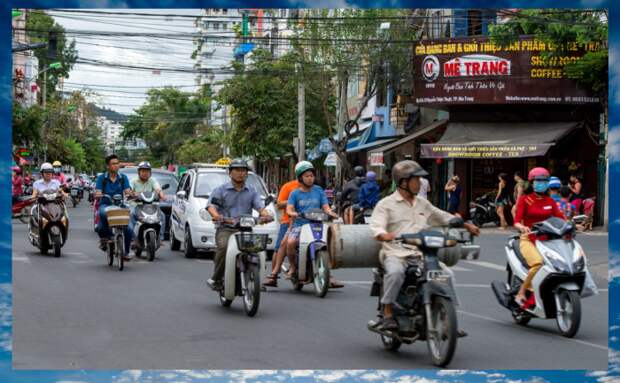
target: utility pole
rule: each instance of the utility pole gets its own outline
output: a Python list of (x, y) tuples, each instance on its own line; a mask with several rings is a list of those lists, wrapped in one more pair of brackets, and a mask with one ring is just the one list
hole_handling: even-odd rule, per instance
[[(298, 70), (300, 78), (298, 82), (298, 126), (299, 148), (298, 157), (300, 161), (305, 160), (305, 88), (304, 84), (302, 71)], [(298, 65), (298, 69), (300, 69), (301, 65)]]
[[(347, 110), (346, 101), (347, 87), (347, 83), (343, 78), (340, 83), (339, 98), (338, 123), (338, 130), (337, 141), (340, 142), (344, 139), (344, 126), (346, 122), (347, 118)], [(336, 172), (336, 184), (341, 186), (343, 177), (342, 170), (342, 162), (338, 157), (337, 161)]]

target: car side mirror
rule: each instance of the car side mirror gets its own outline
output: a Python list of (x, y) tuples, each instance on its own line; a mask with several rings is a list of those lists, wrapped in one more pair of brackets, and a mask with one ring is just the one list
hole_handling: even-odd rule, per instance
[(451, 219), (448, 224), (450, 228), (462, 228), (464, 225), (464, 220), (461, 218), (459, 217), (455, 217)]
[(166, 190), (170, 188), (170, 184), (165, 184), (164, 186), (163, 184), (162, 190)]
[(178, 191), (176, 194), (176, 197), (179, 199), (185, 199), (186, 197), (186, 193), (183, 189), (182, 191)]

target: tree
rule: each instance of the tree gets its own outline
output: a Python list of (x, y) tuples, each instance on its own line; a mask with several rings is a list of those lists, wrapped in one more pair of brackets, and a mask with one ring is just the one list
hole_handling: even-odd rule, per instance
[[(54, 60), (48, 57), (48, 48), (41, 48), (34, 50), (35, 54), (39, 61), (39, 68), (41, 72), (48, 65), (53, 62), (59, 62), (63, 65), (57, 69), (49, 69), (47, 72), (47, 98), (52, 100), (56, 95), (55, 89), (59, 78), (66, 78), (73, 67), (77, 59), (77, 51), (75, 48), (75, 40), (67, 41), (65, 34), (65, 29), (54, 21), (53, 17), (40, 10), (32, 10), (27, 13), (26, 26), (28, 36), (32, 43), (41, 42), (49, 43), (50, 32), (55, 33), (57, 37), (57, 56)], [(38, 83), (41, 87), (43, 80), (43, 74), (40, 74)]]
[[(230, 105), (232, 109), (233, 128), (231, 130), (229, 139), (233, 152), (239, 155), (250, 155), (262, 160), (270, 159), (292, 152), (293, 137), (297, 135), (297, 88), (300, 78), (295, 68), (295, 63), (299, 61), (294, 52), (275, 60), (269, 51), (257, 48), (252, 54), (252, 64), (244, 66), (238, 63), (233, 63), (236, 73), (234, 77), (226, 81), (217, 98), (220, 103)], [(323, 85), (318, 82), (307, 82), (306, 87), (306, 141), (310, 147), (318, 143), (327, 133), (327, 125), (323, 116), (323, 106), (322, 99), (324, 91)], [(333, 97), (327, 99), (327, 107), (333, 111)], [(327, 88), (328, 93), (333, 89)]]
[(221, 157), (221, 139), (217, 138), (215, 132), (199, 138), (191, 138), (185, 141), (178, 151), (177, 155), (177, 159), (180, 163), (187, 164), (198, 162), (208, 162), (212, 163)]
[(31, 149), (34, 150), (41, 147), (41, 128), (46, 118), (44, 110), (37, 105), (35, 105), (29, 108), (25, 108), (18, 103), (13, 103), (13, 123), (12, 127), (13, 131), (13, 143), (17, 145), (22, 145)]
[(124, 126), (123, 139), (143, 138), (153, 155), (164, 163), (175, 161), (177, 151), (189, 137), (202, 136), (207, 130), (206, 120), (209, 114), (210, 106), (209, 88), (205, 87), (196, 93), (187, 93), (171, 87), (159, 89), (151, 89), (148, 94), (148, 98), (145, 104), (136, 110), (134, 114), (130, 116)]

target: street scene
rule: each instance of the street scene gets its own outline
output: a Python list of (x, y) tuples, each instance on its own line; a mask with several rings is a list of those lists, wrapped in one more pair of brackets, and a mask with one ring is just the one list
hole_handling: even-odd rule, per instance
[(482, 9), (239, 9), (13, 9), (13, 368), (18, 369), (513, 369), (605, 370), (608, 362), (608, 281), (607, 14), (605, 10)]

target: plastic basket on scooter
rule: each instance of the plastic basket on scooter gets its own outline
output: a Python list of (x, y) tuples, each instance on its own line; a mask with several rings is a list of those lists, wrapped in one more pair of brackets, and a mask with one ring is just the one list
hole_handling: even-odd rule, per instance
[(109, 227), (120, 226), (128, 226), (130, 221), (130, 209), (126, 208), (110, 207), (105, 210), (108, 223)]
[(238, 249), (241, 251), (253, 253), (259, 252), (265, 250), (267, 246), (268, 234), (259, 234), (248, 232), (241, 232), (235, 234), (235, 238), (237, 243)]

